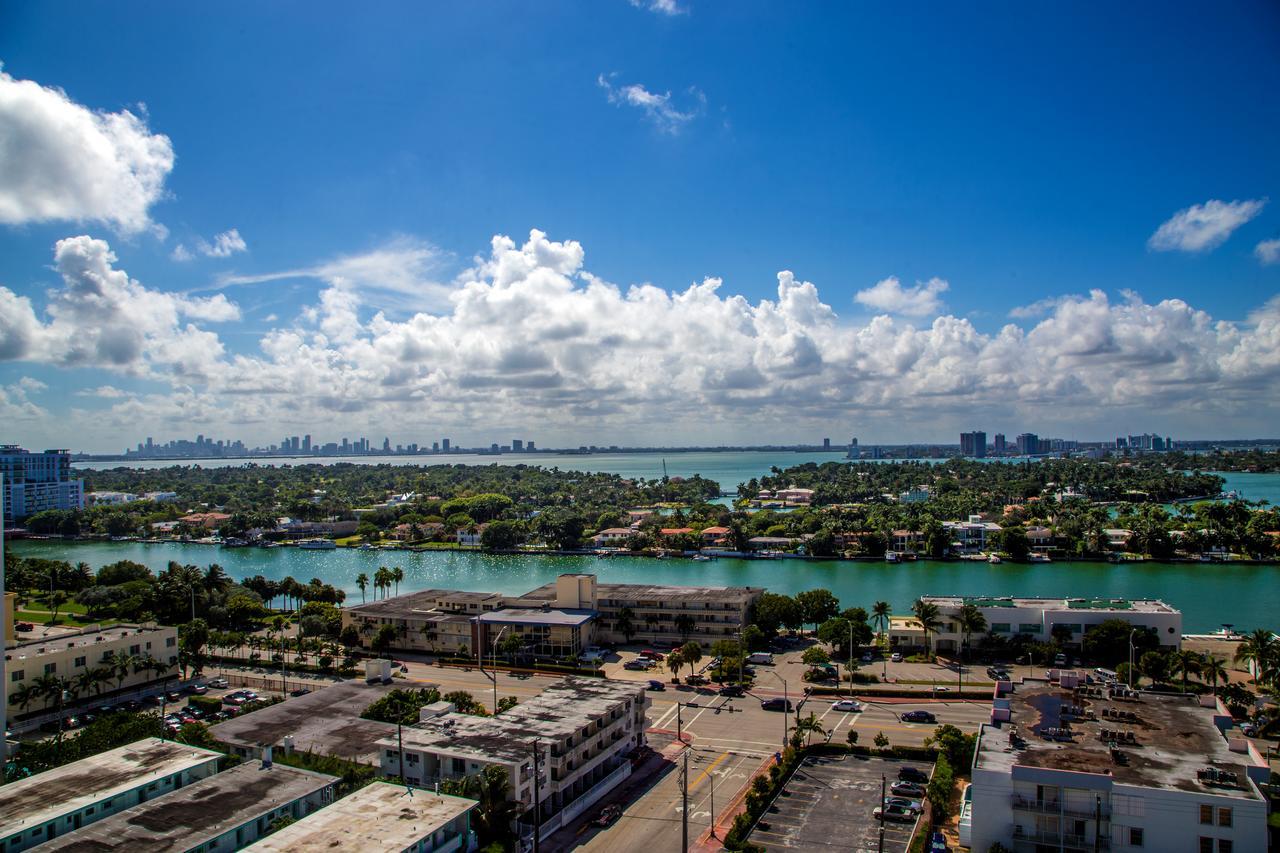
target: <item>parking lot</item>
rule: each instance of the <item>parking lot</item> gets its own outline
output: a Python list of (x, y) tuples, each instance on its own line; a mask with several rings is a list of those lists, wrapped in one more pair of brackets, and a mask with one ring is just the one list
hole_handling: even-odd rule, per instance
[[(931, 767), (924, 763), (849, 756), (809, 758), (796, 772), (749, 837), (749, 841), (768, 850), (837, 848), (864, 852), (879, 850), (879, 824), (872, 812), (881, 803), (882, 776), (886, 787), (897, 780), (900, 767), (913, 766), (929, 774)], [(885, 822), (884, 849), (888, 853), (905, 853), (915, 823)]]

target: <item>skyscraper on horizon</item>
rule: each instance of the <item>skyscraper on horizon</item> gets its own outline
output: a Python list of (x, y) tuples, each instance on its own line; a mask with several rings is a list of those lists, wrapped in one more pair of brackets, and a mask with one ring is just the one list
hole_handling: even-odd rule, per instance
[(983, 431), (971, 431), (973, 432), (961, 433), (960, 438), (961, 454), (966, 457), (977, 458), (985, 458), (987, 446), (986, 443), (986, 433)]

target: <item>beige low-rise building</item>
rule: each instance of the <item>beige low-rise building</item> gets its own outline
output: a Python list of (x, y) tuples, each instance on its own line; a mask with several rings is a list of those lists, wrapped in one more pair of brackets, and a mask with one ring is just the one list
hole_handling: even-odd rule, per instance
[[(41, 697), (30, 697), (24, 705), (24, 689), (42, 676), (51, 675), (70, 680), (90, 670), (106, 668), (107, 662), (119, 655), (134, 660), (122, 674), (114, 670), (93, 688), (94, 695), (105, 695), (117, 690), (126, 690), (171, 678), (177, 673), (178, 661), (177, 628), (152, 623), (115, 625), (110, 627), (88, 626), (77, 631), (67, 631), (46, 637), (21, 641), (6, 649), (5, 666), (9, 717), (45, 709), (46, 703)], [(162, 666), (138, 668), (137, 664), (153, 661)]]

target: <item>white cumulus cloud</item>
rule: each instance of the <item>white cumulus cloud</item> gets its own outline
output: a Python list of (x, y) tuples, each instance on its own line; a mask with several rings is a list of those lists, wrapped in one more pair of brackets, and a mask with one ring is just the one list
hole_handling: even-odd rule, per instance
[[(195, 252), (207, 257), (225, 258), (235, 254), (247, 251), (247, 245), (237, 229), (232, 228), (215, 236), (212, 242), (199, 238), (194, 242)], [(197, 256), (183, 244), (179, 242), (171, 253), (171, 258), (176, 261), (183, 262), (192, 260)]]
[(683, 14), (686, 10), (677, 3), (676, 0), (629, 0), (630, 5), (634, 7), (643, 9), (667, 16), (674, 16)]
[(1212, 200), (1180, 210), (1160, 226), (1148, 240), (1148, 248), (1158, 251), (1170, 251), (1199, 252), (1212, 250), (1226, 241), (1235, 230), (1258, 215), (1266, 204), (1266, 199), (1224, 202), (1219, 200)]
[(705, 111), (706, 101), (705, 95), (693, 86), (687, 90), (689, 105), (683, 109), (677, 107), (670, 91), (662, 93), (651, 92), (640, 84), (615, 86), (612, 81), (613, 75), (600, 74), (597, 78), (598, 85), (605, 91), (609, 102), (619, 106), (628, 106), (639, 109), (654, 126), (662, 132), (674, 135)]
[(877, 282), (874, 286), (857, 292), (854, 297), (857, 302), (883, 312), (919, 317), (937, 314), (942, 310), (943, 304), (939, 296), (950, 288), (948, 282), (936, 277), (911, 287), (903, 287), (897, 278), (892, 276)]
[(71, 367), (100, 367), (142, 374), (155, 369), (175, 375), (202, 376), (214, 368), (224, 349), (217, 336), (190, 321), (225, 322), (240, 319), (239, 309), (222, 294), (202, 299), (149, 289), (114, 267), (116, 257), (106, 242), (83, 235), (59, 240), (54, 251), (55, 268), (62, 278), (62, 286), (47, 293), (47, 323), (37, 316), (29, 299), (0, 286), (0, 359), (45, 362)]
[(1270, 239), (1261, 241), (1255, 246), (1254, 253), (1259, 262), (1265, 265), (1269, 265), (1280, 263), (1280, 239)]
[(0, 223), (13, 225), (61, 220), (102, 222), (127, 235), (153, 229), (163, 234), (163, 227), (152, 223), (148, 209), (164, 196), (164, 183), (174, 164), (174, 151), (167, 136), (150, 132), (145, 119), (127, 110), (112, 113), (92, 110), (71, 100), (64, 91), (28, 80), (18, 80), (0, 70), (0, 196)]

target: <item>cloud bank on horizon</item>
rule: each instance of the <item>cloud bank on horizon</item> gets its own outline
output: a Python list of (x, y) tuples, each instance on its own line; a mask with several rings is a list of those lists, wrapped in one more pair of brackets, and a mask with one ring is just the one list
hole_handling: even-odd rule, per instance
[[(393, 319), (377, 308), (377, 289), (334, 279), (291, 321), (262, 334), (255, 353), (230, 353), (216, 327), (239, 317), (239, 307), (222, 293), (198, 300), (148, 288), (117, 267), (108, 243), (84, 235), (59, 241), (53, 259), (62, 279), (43, 313), (8, 288), (0, 287), (0, 359), (95, 369), (161, 381), (168, 387), (149, 393), (125, 393), (111, 385), (85, 391), (106, 400), (105, 410), (76, 412), (83, 429), (130, 435), (165, 424), (195, 423), (278, 434), (289, 424), (317, 425), (355, 419), (404, 435), (440, 424), (525, 423), (547, 434), (638, 428), (670, 435), (706, 424), (796, 425), (883, 419), (979, 418), (985, 413), (1015, 411), (1070, 422), (1079, 410), (1117, 407), (1162, 414), (1200, 410), (1273, 419), (1280, 368), (1280, 297), (1272, 298), (1242, 323), (1222, 322), (1178, 299), (1149, 304), (1132, 292), (1116, 303), (1100, 290), (1061, 299), (1029, 330), (1010, 323), (994, 334), (981, 334), (967, 319), (941, 314), (922, 325), (885, 312), (860, 325), (847, 323), (821, 297), (817, 286), (786, 271), (778, 272), (776, 298), (755, 302), (722, 292), (722, 281), (710, 277), (676, 293), (646, 284), (621, 288), (590, 273), (580, 243), (553, 240), (536, 229), (522, 242), (496, 235), (487, 253), (450, 283), (446, 310)], [(910, 289), (888, 279), (865, 291), (886, 310), (912, 316), (946, 284), (936, 281)], [(43, 415), (27, 389), (8, 387), (0, 403), (10, 417), (39, 421)]]

